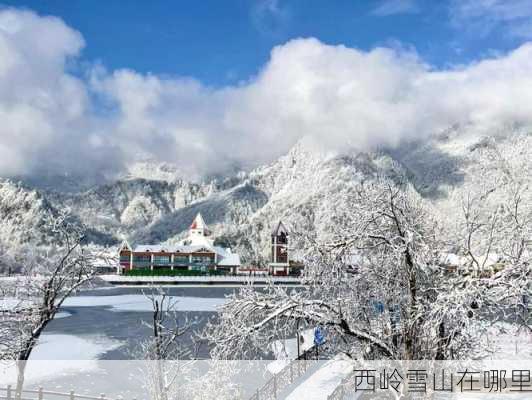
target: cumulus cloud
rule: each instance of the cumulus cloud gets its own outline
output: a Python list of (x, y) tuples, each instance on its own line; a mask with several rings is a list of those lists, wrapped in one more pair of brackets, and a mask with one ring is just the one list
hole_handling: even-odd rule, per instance
[(100, 89), (117, 102), (120, 109), (113, 132), (146, 149), (159, 152), (156, 156), (207, 172), (237, 164), (252, 165), (268, 161), (286, 151), (303, 136), (309, 137), (322, 146), (338, 151), (375, 149), (381, 146), (397, 146), (403, 141), (423, 138), (456, 124), (466, 124), (480, 133), (488, 133), (507, 123), (532, 123), (529, 105), (532, 101), (532, 69), (532, 45), (526, 45), (503, 57), (486, 60), (451, 70), (435, 71), (412, 52), (380, 48), (367, 52), (341, 46), (328, 46), (314, 39), (298, 39), (274, 48), (269, 61), (258, 76), (243, 86), (211, 90), (194, 81), (164, 80), (154, 76), (144, 76), (131, 71), (118, 71), (102, 79)]
[[(435, 70), (412, 51), (384, 48), (362, 51), (348, 47), (327, 45), (315, 39), (297, 39), (274, 48), (269, 60), (258, 75), (244, 84), (216, 89), (205, 86), (193, 79), (170, 79), (128, 70), (107, 71), (102, 68), (93, 68), (88, 79), (79, 79), (68, 73), (67, 60), (78, 55), (84, 42), (79, 34), (56, 19), (39, 17), (29, 12), (9, 11), (0, 13), (0, 113), (4, 122), (0, 127), (0, 174), (33, 173), (44, 167), (66, 172), (84, 165), (88, 171), (117, 169), (139, 158), (150, 158), (175, 164), (183, 171), (193, 177), (225, 172), (236, 167), (250, 167), (272, 160), (285, 152), (304, 136), (333, 151), (365, 150), (397, 145), (406, 140), (423, 139), (454, 124), (468, 124), (475, 132), (488, 133), (506, 124), (532, 124), (532, 45), (527, 44), (506, 55), (446, 70)], [(52, 43), (51, 48), (32, 50), (37, 38)]]
[(92, 152), (97, 149), (91, 144), (98, 135), (91, 130), (90, 103), (85, 82), (66, 72), (69, 60), (77, 56), (84, 45), (83, 37), (76, 31), (67, 26), (60, 19), (52, 17), (41, 17), (31, 12), (9, 9), (0, 10), (0, 172), (2, 176), (20, 175), (50, 168), (57, 168), (61, 170), (83, 169), (94, 161), (103, 166), (106, 158)]

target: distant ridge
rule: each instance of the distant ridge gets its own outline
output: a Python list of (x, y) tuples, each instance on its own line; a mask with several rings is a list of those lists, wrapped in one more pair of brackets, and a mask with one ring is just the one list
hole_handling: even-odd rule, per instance
[[(0, 181), (0, 244), (34, 243), (41, 246), (53, 239), (42, 227), (41, 221), (49, 214), (68, 208), (80, 222), (89, 228), (89, 240), (99, 245), (117, 246), (125, 237), (132, 243), (174, 243), (181, 239), (196, 214), (200, 213), (218, 241), (240, 253), (244, 262), (266, 262), (269, 252), (269, 236), (274, 222), (282, 219), (286, 226), (310, 232), (320, 238), (326, 238), (329, 233), (328, 221), (334, 210), (340, 207), (349, 207), (343, 196), (359, 182), (370, 180), (382, 175), (405, 178), (425, 197), (444, 210), (449, 192), (460, 190), (463, 184), (480, 172), (475, 162), (475, 154), (487, 143), (485, 138), (471, 137), (457, 128), (425, 142), (407, 144), (397, 149), (344, 155), (325, 154), (301, 141), (278, 160), (245, 173), (201, 183), (188, 182), (172, 174), (178, 173), (167, 166), (143, 165), (143, 177), (130, 176), (72, 193), (32, 188), (30, 183), (21, 184), (5, 179)], [(503, 148), (518, 148), (522, 151), (515, 156), (532, 163), (532, 135), (524, 133), (493, 138)]]

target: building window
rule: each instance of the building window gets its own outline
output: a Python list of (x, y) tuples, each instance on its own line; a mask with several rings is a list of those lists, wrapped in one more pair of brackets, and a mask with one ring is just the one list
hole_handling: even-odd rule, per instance
[(142, 255), (144, 256), (133, 256), (133, 263), (134, 267), (141, 268), (143, 268), (150, 267), (151, 263), (151, 256), (147, 255)]
[(204, 265), (208, 265), (213, 263), (213, 259), (209, 256), (192, 256), (192, 264), (196, 264), (197, 265), (199, 264)]
[(154, 257), (154, 264), (161, 265), (170, 264), (170, 256), (163, 256), (157, 255), (155, 256)]
[(120, 258), (120, 262), (122, 263), (126, 262), (129, 263), (130, 259), (130, 255), (121, 255)]
[(189, 262), (189, 257), (185, 255), (175, 255), (174, 258), (174, 264), (181, 265), (187, 265)]
[(277, 251), (278, 262), (285, 263), (288, 261), (288, 257), (287, 250), (285, 247), (279, 247)]
[(134, 256), (133, 259), (134, 262), (151, 262), (151, 256), (148, 256), (144, 255), (142, 256)]

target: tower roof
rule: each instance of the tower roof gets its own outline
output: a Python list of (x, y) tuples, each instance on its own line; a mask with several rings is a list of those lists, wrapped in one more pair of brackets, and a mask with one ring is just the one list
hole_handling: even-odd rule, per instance
[(123, 240), (120, 246), (119, 251), (131, 251), (132, 249), (127, 240)]
[(201, 213), (198, 212), (190, 227), (190, 229), (198, 229), (208, 231), (208, 228), (201, 214)]
[(278, 236), (282, 233), (284, 233), (286, 235), (288, 235), (288, 231), (282, 222), (283, 221), (279, 221), (275, 226), (273, 230), (272, 231), (272, 236)]

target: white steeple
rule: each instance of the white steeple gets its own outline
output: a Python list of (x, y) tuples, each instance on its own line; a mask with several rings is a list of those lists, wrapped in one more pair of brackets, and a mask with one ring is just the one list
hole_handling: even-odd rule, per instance
[(132, 249), (129, 243), (126, 239), (124, 239), (121, 244), (119, 248), (119, 252), (124, 251), (132, 251)]
[(210, 231), (207, 226), (200, 212), (196, 216), (189, 229), (189, 232), (191, 237), (195, 235), (206, 236), (210, 235)]

